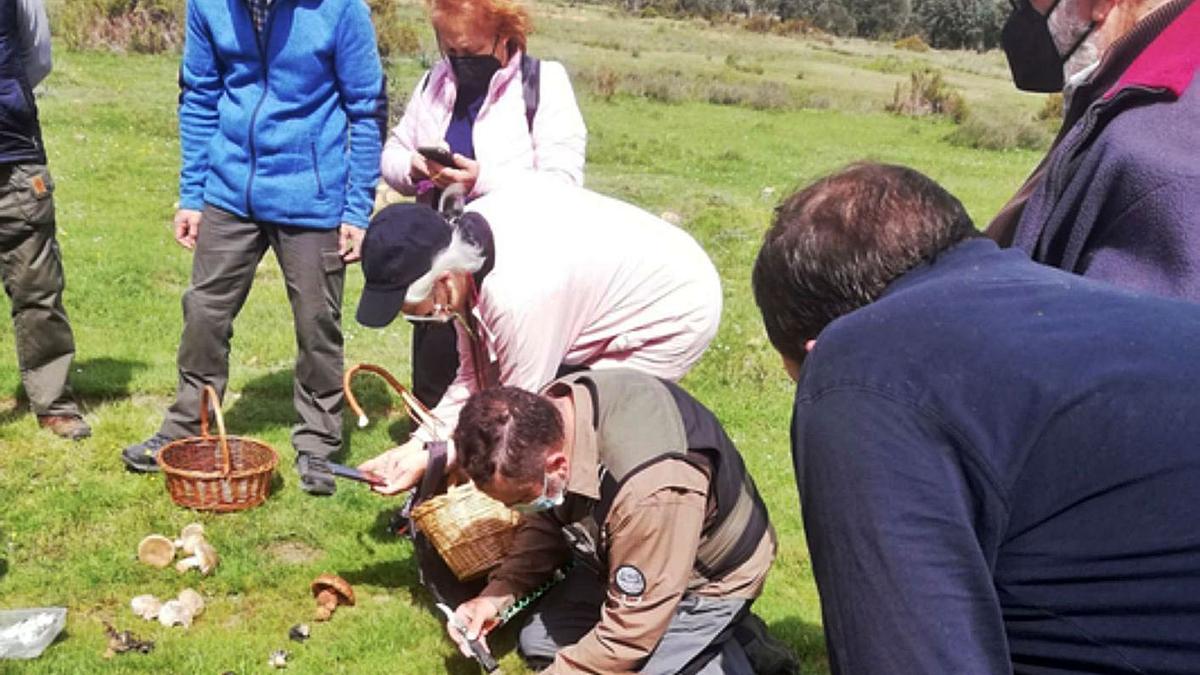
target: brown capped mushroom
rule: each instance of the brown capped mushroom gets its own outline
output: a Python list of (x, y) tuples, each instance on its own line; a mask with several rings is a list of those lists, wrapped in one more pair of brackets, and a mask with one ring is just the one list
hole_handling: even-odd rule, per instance
[(174, 559), (175, 549), (173, 542), (162, 535), (153, 534), (146, 537), (139, 543), (137, 554), (140, 562), (158, 568), (166, 567)]
[(201, 540), (197, 543), (194, 553), (189, 557), (181, 560), (176, 563), (175, 567), (178, 572), (183, 573), (190, 569), (194, 568), (198, 569), (201, 575), (208, 575), (217, 565), (219, 561), (219, 557), (214, 548), (207, 541)]
[(318, 607), (315, 615), (316, 621), (325, 621), (329, 619), (336, 609), (338, 605), (343, 604), (352, 606), (356, 603), (352, 587), (343, 579), (336, 575), (327, 573), (319, 576), (311, 584), (312, 591), (317, 600)]

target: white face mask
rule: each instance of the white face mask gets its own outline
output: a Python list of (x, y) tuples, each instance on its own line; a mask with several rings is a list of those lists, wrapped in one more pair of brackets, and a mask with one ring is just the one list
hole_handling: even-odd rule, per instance
[(560, 490), (556, 497), (549, 497), (550, 487), (550, 478), (548, 474), (544, 476), (543, 488), (541, 494), (533, 500), (527, 503), (515, 505), (511, 508), (521, 514), (531, 514), (544, 512), (559, 507), (565, 500), (565, 490)]
[(1063, 0), (1047, 18), (1048, 29), (1060, 53), (1066, 53), (1073, 47), (1075, 48), (1063, 65), (1065, 87), (1064, 96), (1069, 88), (1072, 92), (1087, 78), (1077, 79), (1080, 73), (1086, 70), (1090, 74), (1100, 59), (1100, 50), (1098, 44), (1098, 33), (1089, 17), (1082, 14), (1077, 0)]

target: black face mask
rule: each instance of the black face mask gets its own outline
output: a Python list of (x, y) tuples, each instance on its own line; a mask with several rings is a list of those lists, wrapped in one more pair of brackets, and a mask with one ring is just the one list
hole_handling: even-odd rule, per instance
[(1087, 38), (1091, 30), (1084, 33), (1065, 54), (1060, 53), (1049, 26), (1049, 17), (1062, 0), (1056, 1), (1045, 15), (1040, 14), (1028, 0), (1016, 0), (1015, 8), (1008, 18), (1002, 30), (1001, 43), (1009, 64), (1015, 86), (1024, 91), (1044, 93), (1061, 92), (1065, 85), (1063, 66)]
[(494, 74), (502, 67), (499, 61), (493, 54), (484, 54), (482, 55), (447, 56), (456, 79), (460, 92), (465, 92), (477, 94), (486, 91)]

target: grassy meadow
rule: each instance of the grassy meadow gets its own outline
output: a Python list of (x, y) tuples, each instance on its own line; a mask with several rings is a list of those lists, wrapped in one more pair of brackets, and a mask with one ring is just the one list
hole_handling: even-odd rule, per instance
[[(218, 516), (189, 513), (172, 505), (159, 477), (127, 474), (118, 457), (120, 448), (154, 433), (175, 386), (174, 356), (181, 327), (180, 297), (189, 279), (190, 257), (169, 235), (179, 163), (175, 112), (178, 57), (59, 52), (39, 102), (56, 190), (60, 240), (67, 272), (66, 303), (78, 342), (73, 384), (95, 434), (77, 445), (40, 431), (20, 400), (11, 325), (0, 325), (0, 609), (62, 605), (71, 609), (65, 635), (34, 662), (0, 662), (0, 673), (247, 673), (268, 671), (267, 655), (279, 647), (293, 652), (289, 673), (477, 673), (450, 644), (417, 583), (409, 545), (383, 531), (387, 516), (398, 504), (346, 482), (331, 499), (301, 494), (291, 464), (291, 371), (295, 345), (281, 275), (269, 254), (235, 327), (226, 417), (231, 433), (260, 437), (281, 452), (280, 482), (266, 505), (246, 513)], [(587, 184), (656, 212), (674, 212), (710, 253), (723, 277), (726, 310), (718, 337), (684, 385), (717, 413), (743, 452), (772, 513), (782, 549), (757, 611), (803, 659), (805, 673), (826, 672), (819, 604), (801, 528), (788, 444), (791, 387), (762, 331), (749, 285), (750, 267), (775, 203), (792, 189), (851, 160), (872, 159), (913, 165), (948, 186), (981, 224), (994, 214), (1039, 159), (1035, 151), (976, 151), (950, 144), (951, 121), (895, 117), (882, 111), (897, 85), (924, 64), (940, 68), (979, 116), (1030, 118), (1043, 101), (1014, 93), (998, 54), (911, 52), (859, 41), (769, 36), (693, 21), (624, 18), (602, 8), (541, 3), (530, 51), (568, 64), (589, 129)], [(151, 532), (172, 536), (193, 519), (204, 523), (223, 560), (215, 574), (203, 579), (140, 566), (134, 558), (137, 542)], [(347, 361), (383, 364), (407, 379), (408, 330), (399, 324), (379, 332), (358, 327), (352, 319), (362, 281), (357, 266), (348, 272), (345, 323)], [(407, 423), (380, 383), (363, 380), (360, 393), (376, 421), (364, 431), (347, 424), (344, 463), (356, 464), (403, 439)], [(312, 618), (308, 581), (323, 571), (338, 572), (357, 587), (358, 606), (341, 611), (304, 645), (287, 641), (288, 626)], [(188, 584), (203, 593), (209, 608), (191, 629), (168, 628), (133, 617), (127, 601), (142, 592), (171, 597)], [(105, 662), (102, 620), (158, 641), (150, 655), (126, 654)], [(388, 66), (393, 91), (405, 95), (422, 71), (421, 58), (397, 58)], [(492, 642), (506, 673), (525, 672), (506, 632)], [(428, 53), (433, 43), (419, 5), (408, 0), (399, 13), (416, 27)]]

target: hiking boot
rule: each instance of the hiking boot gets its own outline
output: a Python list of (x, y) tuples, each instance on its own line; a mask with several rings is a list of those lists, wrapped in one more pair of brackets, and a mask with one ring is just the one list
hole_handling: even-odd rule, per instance
[(734, 637), (743, 647), (755, 673), (759, 675), (797, 675), (799, 671), (799, 659), (786, 644), (770, 635), (768, 628), (764, 621), (756, 615), (749, 613), (737, 623), (734, 629)]
[(161, 433), (156, 433), (144, 442), (126, 447), (121, 454), (121, 458), (129, 470), (137, 472), (158, 472), (159, 468), (155, 460), (156, 452), (174, 440)]
[(71, 440), (76, 441), (89, 437), (93, 431), (80, 415), (42, 415), (38, 417), (39, 427), (48, 429), (57, 436)]
[(301, 452), (297, 454), (296, 468), (300, 478), (300, 488), (309, 494), (326, 496), (334, 494), (336, 487), (332, 471), (326, 458)]

